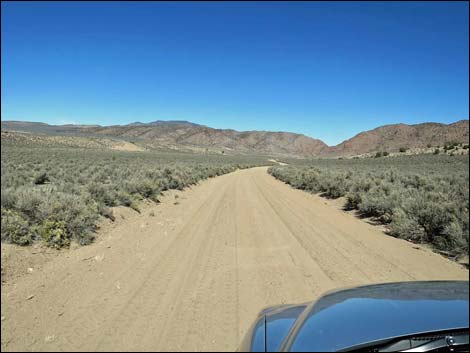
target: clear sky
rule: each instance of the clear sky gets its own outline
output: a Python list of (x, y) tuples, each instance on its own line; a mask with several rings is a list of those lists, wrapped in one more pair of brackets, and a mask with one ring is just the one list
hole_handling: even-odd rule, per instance
[(299, 132), (334, 145), (364, 130), (396, 122), (413, 123), (432, 121), (448, 123), (468, 118), (469, 102), (469, 7), (467, 2), (337, 2), (239, 2), (167, 2), (3, 2), (2, 6), (1, 53), (2, 120), (25, 120), (52, 123), (124, 124), (136, 121), (148, 122), (156, 120), (187, 120), (217, 128), (233, 128), (239, 130), (263, 130)]

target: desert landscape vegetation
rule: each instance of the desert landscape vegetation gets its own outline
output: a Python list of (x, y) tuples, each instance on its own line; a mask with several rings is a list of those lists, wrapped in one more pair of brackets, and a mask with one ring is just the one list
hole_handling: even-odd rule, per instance
[[(2, 350), (85, 349), (234, 350), (259, 309), (268, 305), (306, 301), (326, 290), (341, 286), (403, 280), (468, 278), (468, 226), (469, 186), (468, 121), (461, 121), (463, 137), (442, 133), (438, 144), (426, 139), (386, 150), (382, 148), (359, 154), (331, 155), (328, 151), (307, 158), (284, 142), (285, 133), (256, 132), (242, 152), (214, 142), (211, 136), (199, 144), (156, 142), (154, 138), (77, 132), (88, 127), (42, 127), (41, 131), (32, 130), (35, 124), (2, 122), (1, 158), (2, 256)], [(181, 122), (146, 126), (146, 135), (164, 132), (181, 130)], [(388, 145), (387, 138), (383, 136), (380, 146)]]
[[(276, 151), (277, 158), (287, 155), (288, 166), (279, 166), (268, 169), (271, 175), (297, 188), (332, 198), (346, 197), (345, 209), (357, 209), (364, 216), (369, 216), (388, 225), (390, 234), (401, 238), (434, 245), (438, 250), (447, 251), (454, 255), (468, 254), (468, 120), (449, 125), (422, 124), (420, 129), (411, 139), (399, 141), (403, 147), (395, 145), (387, 151), (351, 156), (351, 151), (359, 151), (366, 134), (372, 135), (368, 140), (377, 141), (377, 131), (382, 131), (380, 146), (389, 146), (397, 136), (383, 128), (360, 134), (354, 138), (360, 141), (355, 145), (351, 140), (328, 149), (343, 150), (346, 143), (351, 148), (342, 157), (330, 158), (331, 152), (327, 151), (307, 159), (290, 143), (286, 144), (285, 135), (297, 140), (299, 136), (287, 133), (245, 132), (243, 138), (254, 142), (246, 145), (244, 155), (229, 148), (233, 143), (230, 139), (220, 140), (221, 131), (203, 127), (187, 122), (134, 123), (127, 127), (65, 126), (56, 127), (45, 124), (13, 122), (2, 122), (2, 240), (19, 245), (29, 245), (38, 240), (57, 248), (70, 245), (72, 240), (82, 245), (91, 243), (99, 216), (114, 220), (112, 207), (125, 206), (139, 211), (139, 202), (143, 200), (158, 202), (161, 193), (170, 189), (181, 190), (202, 180), (245, 168), (279, 163), (265, 152)], [(178, 136), (171, 149), (157, 137)], [(411, 146), (425, 146), (411, 155), (406, 155)], [(192, 151), (186, 151), (188, 139), (200, 143), (191, 145)], [(206, 139), (195, 138), (203, 129)], [(203, 151), (206, 146), (207, 153), (194, 153), (196, 147)], [(109, 130), (105, 138), (95, 134)], [(389, 128), (403, 130), (403, 124)], [(208, 145), (213, 152), (217, 144), (217, 153), (209, 152)], [(240, 134), (232, 130), (231, 135)], [(311, 139), (315, 145), (319, 140)]]
[[(256, 166), (265, 163), (265, 159), (254, 157), (222, 157), (218, 155), (202, 155), (166, 152), (162, 153), (142, 152), (137, 154), (127, 151), (116, 151), (113, 144), (102, 149), (92, 141), (85, 141), (67, 137), (50, 139), (33, 136), (19, 136), (6, 133), (2, 135), (2, 240), (21, 245), (29, 245), (36, 241), (43, 241), (49, 245), (58, 248), (69, 245), (72, 240), (82, 245), (89, 244), (92, 240), (98, 217), (102, 216), (114, 220), (112, 207), (127, 206), (139, 211), (139, 201), (146, 199), (157, 203), (161, 193), (170, 189), (182, 189), (204, 179), (224, 174), (238, 169)], [(67, 145), (75, 146), (67, 149)]]
[(244, 347), (287, 350), (321, 347), (340, 350), (351, 346), (372, 351), (468, 348), (469, 202), (469, 2), (251, 1), (4, 1), (1, 5), (1, 351), (244, 351)]
[(468, 216), (469, 188), (468, 155), (457, 156), (428, 154), (429, 155), (399, 156), (379, 159), (327, 160), (311, 161), (309, 166), (276, 166), (269, 169), (270, 174), (296, 188), (321, 195), (330, 199), (345, 198), (344, 208), (348, 210), (358, 210), (362, 217), (372, 217), (377, 221), (388, 225), (388, 233), (393, 236), (421, 243), (427, 243), (454, 256), (468, 254), (469, 214)]

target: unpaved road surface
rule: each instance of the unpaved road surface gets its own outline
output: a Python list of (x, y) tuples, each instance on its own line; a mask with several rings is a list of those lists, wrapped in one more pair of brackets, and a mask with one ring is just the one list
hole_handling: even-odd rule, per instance
[(2, 287), (2, 350), (190, 350), (235, 350), (244, 334), (259, 311), (267, 305), (302, 302), (313, 299), (325, 291), (338, 287), (379, 282), (436, 279), (468, 279), (468, 270), (435, 254), (403, 241), (385, 235), (374, 227), (326, 204), (323, 199), (291, 188), (268, 175), (265, 167), (239, 171), (207, 181), (182, 193), (178, 199), (166, 200), (154, 208), (155, 216), (145, 213), (121, 224), (100, 239), (96, 244), (65, 253), (46, 264), (43, 268)]

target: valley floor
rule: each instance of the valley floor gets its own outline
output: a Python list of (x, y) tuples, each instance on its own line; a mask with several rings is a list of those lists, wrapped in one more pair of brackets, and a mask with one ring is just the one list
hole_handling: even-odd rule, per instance
[(387, 236), (375, 227), (327, 204), (324, 199), (292, 188), (268, 175), (265, 167), (237, 171), (209, 180), (179, 194), (178, 198), (167, 198), (153, 209), (122, 223), (102, 234), (95, 244), (61, 254), (44, 265), (41, 269), (2, 286), (1, 302), (2, 316), (1, 348), (6, 351), (21, 350), (130, 350), (134, 351), (163, 350), (215, 351), (236, 349), (246, 331), (260, 310), (269, 305), (310, 301), (326, 291), (339, 287), (382, 282), (419, 280), (468, 279), (468, 270), (422, 247)]

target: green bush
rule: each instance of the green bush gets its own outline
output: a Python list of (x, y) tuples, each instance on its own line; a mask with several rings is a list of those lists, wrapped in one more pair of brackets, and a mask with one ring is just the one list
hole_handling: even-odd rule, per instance
[(42, 222), (47, 220), (62, 221), (65, 223), (67, 231), (67, 237), (74, 240), (83, 245), (91, 242), (94, 238), (93, 232), (96, 230), (96, 222), (98, 218), (98, 204), (81, 196), (67, 194), (58, 192), (51, 195), (47, 198), (42, 206), (39, 216)]
[(70, 245), (70, 239), (67, 235), (67, 231), (66, 226), (64, 221), (46, 220), (39, 228), (39, 234), (43, 240), (46, 244), (52, 247), (58, 248), (65, 247)]
[(6, 241), (12, 243), (24, 246), (33, 243), (34, 237), (27, 221), (20, 213), (10, 209), (1, 208), (1, 237), (2, 241)]

